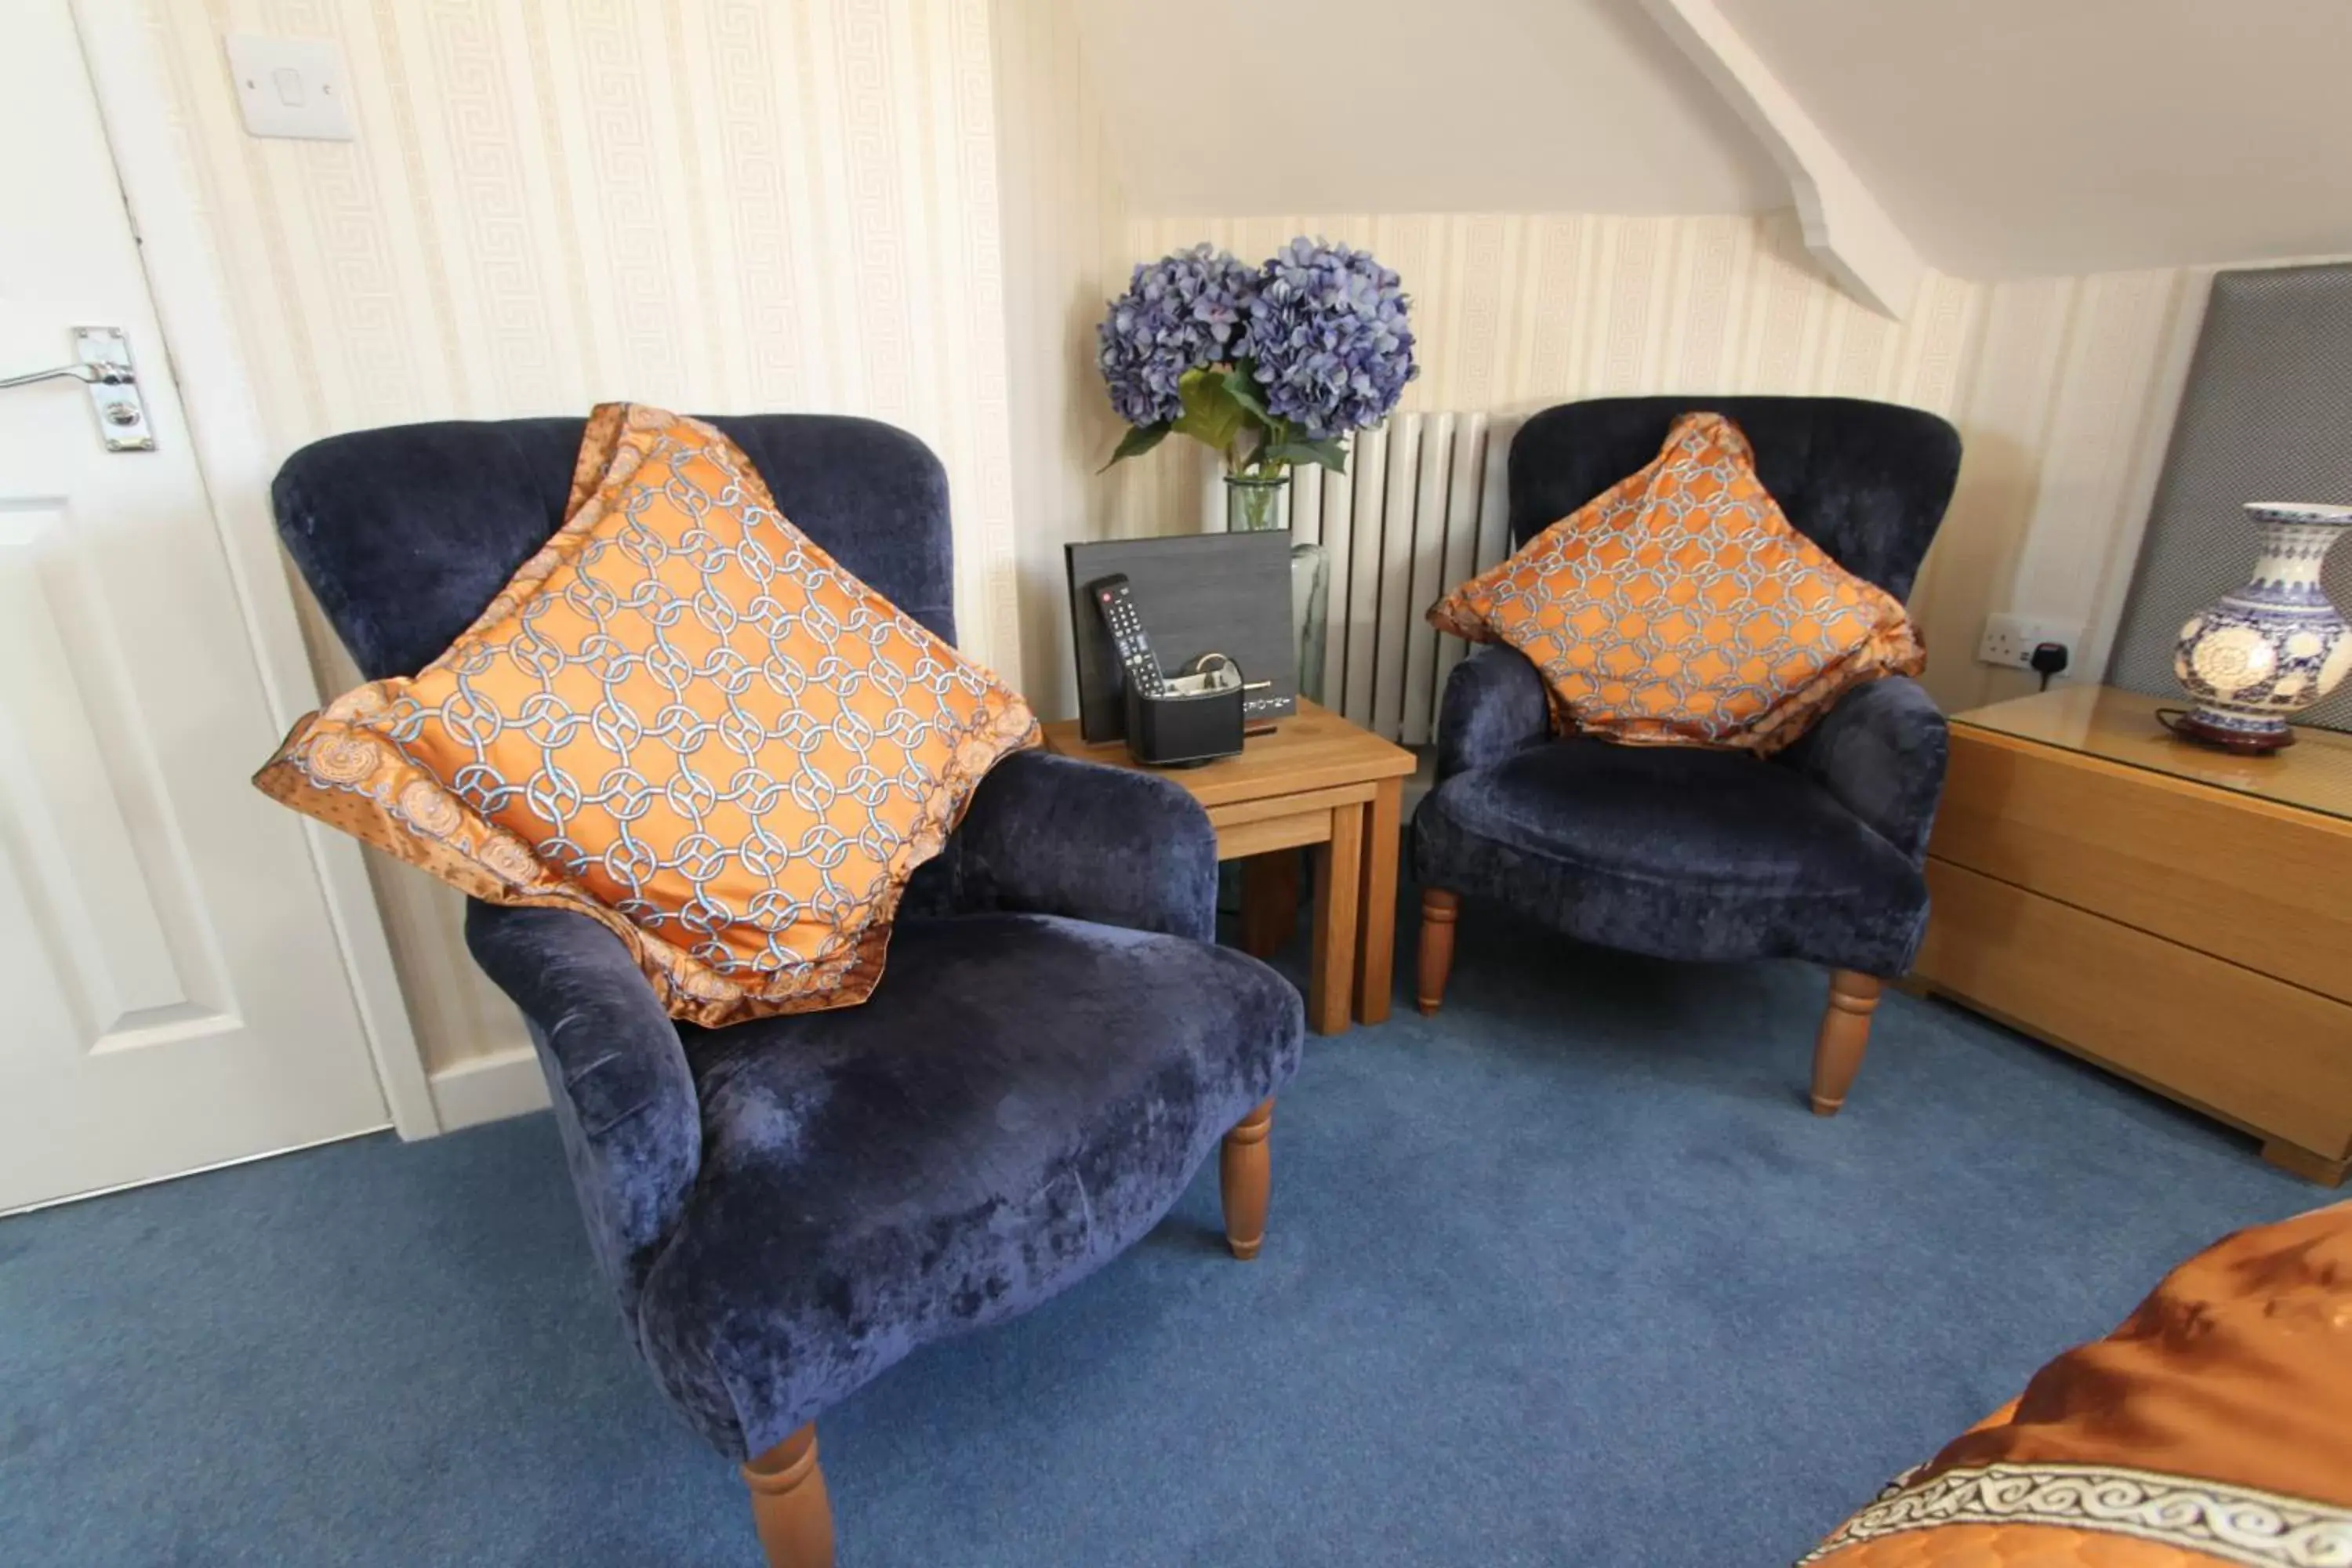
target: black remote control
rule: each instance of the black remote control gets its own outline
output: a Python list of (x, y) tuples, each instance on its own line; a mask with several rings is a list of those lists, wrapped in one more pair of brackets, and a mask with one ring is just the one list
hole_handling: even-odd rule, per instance
[(1143, 696), (1157, 697), (1165, 689), (1165, 678), (1159, 660), (1136, 610), (1129, 581), (1125, 574), (1112, 574), (1088, 584), (1098, 611), (1114, 641), (1121, 667), (1132, 689)]

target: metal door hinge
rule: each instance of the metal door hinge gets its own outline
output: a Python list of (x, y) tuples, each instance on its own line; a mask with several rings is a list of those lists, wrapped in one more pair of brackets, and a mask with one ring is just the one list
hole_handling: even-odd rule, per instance
[(111, 452), (154, 450), (155, 444), (137, 383), (127, 339), (121, 329), (109, 326), (79, 326), (72, 330), (78, 358), (70, 364), (0, 378), (0, 390), (62, 378), (77, 379), (86, 384), (106, 449)]

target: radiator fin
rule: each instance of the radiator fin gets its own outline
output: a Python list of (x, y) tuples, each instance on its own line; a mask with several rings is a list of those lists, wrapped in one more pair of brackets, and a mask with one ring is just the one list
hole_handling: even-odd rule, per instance
[[(1423, 612), (1445, 592), (1508, 555), (1507, 452), (1518, 420), (1483, 413), (1403, 413), (1352, 438), (1347, 476), (1307, 466), (1295, 469), (1286, 511), (1297, 542), (1321, 543), (1328, 556), (1330, 583), (1326, 650), (1325, 704), (1380, 734), (1411, 746), (1432, 743), (1446, 678), (1468, 646), (1427, 626)], [(1212, 475), (1202, 513), (1211, 528), (1223, 528), (1223, 489)]]

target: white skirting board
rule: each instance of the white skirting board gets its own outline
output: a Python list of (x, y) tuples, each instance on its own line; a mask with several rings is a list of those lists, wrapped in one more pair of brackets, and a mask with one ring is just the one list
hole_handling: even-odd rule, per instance
[(532, 1112), (549, 1105), (546, 1085), (535, 1051), (526, 1046), (508, 1048), (431, 1071), (428, 1079), (436, 1113), (445, 1131)]

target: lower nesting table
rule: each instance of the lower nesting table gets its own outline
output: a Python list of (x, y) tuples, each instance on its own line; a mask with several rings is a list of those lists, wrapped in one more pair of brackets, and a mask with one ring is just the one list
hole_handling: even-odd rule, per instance
[(1307, 1008), (1309, 1027), (1325, 1036), (1342, 1032), (1352, 1016), (1367, 1025), (1385, 1020), (1391, 1008), (1402, 781), (1417, 766), (1414, 754), (1304, 699), (1295, 717), (1280, 721), (1274, 733), (1248, 739), (1241, 754), (1192, 768), (1146, 769), (1130, 758), (1122, 742), (1087, 744), (1074, 720), (1044, 726), (1046, 748), (1071, 758), (1158, 773), (1186, 788), (1205, 809), (1216, 831), (1220, 860), (1247, 860), (1244, 945), (1258, 952), (1275, 945), (1286, 901), (1295, 908), (1295, 858), (1279, 852), (1315, 846), (1315, 921)]

